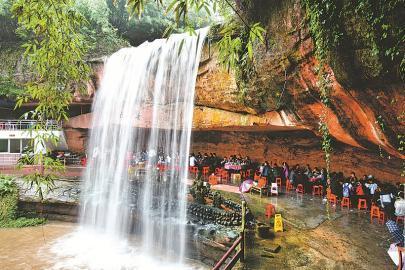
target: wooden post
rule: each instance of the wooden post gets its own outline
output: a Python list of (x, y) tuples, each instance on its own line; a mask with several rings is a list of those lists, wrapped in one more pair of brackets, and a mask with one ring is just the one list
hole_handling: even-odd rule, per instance
[(242, 237), (241, 244), (241, 256), (240, 260), (241, 262), (245, 262), (245, 232), (246, 214), (246, 203), (243, 199), (242, 204), (242, 220), (241, 237)]

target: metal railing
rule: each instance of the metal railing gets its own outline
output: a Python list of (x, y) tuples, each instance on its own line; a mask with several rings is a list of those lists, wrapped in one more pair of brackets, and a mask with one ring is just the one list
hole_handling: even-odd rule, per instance
[[(38, 121), (34, 120), (18, 120), (0, 119), (0, 131), (3, 130), (12, 130), (10, 131), (19, 130), (27, 130), (33, 127), (39, 123)], [(54, 120), (44, 120), (44, 125), (47, 130), (58, 130), (62, 129), (62, 123), (58, 121)]]
[[(228, 270), (232, 269), (235, 264), (239, 261), (244, 262), (245, 260), (245, 226), (246, 206), (246, 202), (242, 200), (242, 227), (240, 236), (237, 238), (233, 244), (217, 263), (215, 265), (212, 269), (213, 270)], [(237, 250), (238, 246), (240, 248)]]

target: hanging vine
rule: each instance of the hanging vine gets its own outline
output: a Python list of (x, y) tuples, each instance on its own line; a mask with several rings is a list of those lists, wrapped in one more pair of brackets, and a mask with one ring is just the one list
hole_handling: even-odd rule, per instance
[[(324, 153), (324, 157), (326, 166), (326, 174), (329, 191), (330, 189), (330, 167), (332, 150), (332, 141), (327, 120), (327, 115), (330, 104), (330, 92), (331, 92), (329, 75), (325, 67), (328, 57), (329, 52), (335, 49), (338, 45), (342, 35), (337, 22), (339, 21), (340, 13), (336, 1), (332, 0), (303, 0), (304, 7), (306, 8), (307, 19), (309, 23), (309, 29), (315, 45), (315, 55), (318, 60), (319, 75), (319, 81), (318, 85), (320, 92), (320, 99), (322, 103), (322, 110), (319, 116), (319, 131), (322, 138), (321, 147)], [(327, 216), (330, 217), (329, 212), (329, 203), (327, 199)]]

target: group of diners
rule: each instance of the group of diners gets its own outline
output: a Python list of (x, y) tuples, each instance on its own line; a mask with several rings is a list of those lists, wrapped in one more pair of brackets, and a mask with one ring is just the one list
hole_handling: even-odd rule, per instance
[(232, 174), (240, 174), (241, 182), (248, 179), (254, 181), (253, 186), (257, 185), (259, 179), (266, 179), (266, 184), (269, 188), (272, 183), (279, 182), (280, 186), (288, 186), (290, 190), (302, 189), (301, 193), (313, 194), (314, 186), (322, 197), (329, 200), (329, 196), (333, 196), (336, 202), (344, 201), (349, 203), (349, 207), (357, 208), (359, 199), (361, 199), (362, 206), (370, 210), (372, 206), (378, 206), (388, 216), (394, 215), (395, 211), (394, 203), (397, 198), (404, 198), (404, 185), (398, 182), (394, 185), (390, 183), (379, 181), (372, 175), (364, 175), (359, 179), (353, 171), (349, 176), (345, 176), (342, 172), (331, 172), (328, 180), (327, 176), (326, 169), (316, 167), (312, 168), (309, 164), (302, 166), (298, 164), (290, 168), (287, 162), (283, 162), (280, 167), (276, 162), (270, 162), (266, 161), (261, 164), (253, 161), (247, 156), (244, 158), (240, 155), (233, 155), (229, 157), (219, 158), (215, 153), (205, 154), (198, 153), (197, 155), (190, 154), (190, 167), (196, 168), (195, 173), (203, 174), (207, 177), (212, 174), (223, 176), (224, 181), (228, 181)]

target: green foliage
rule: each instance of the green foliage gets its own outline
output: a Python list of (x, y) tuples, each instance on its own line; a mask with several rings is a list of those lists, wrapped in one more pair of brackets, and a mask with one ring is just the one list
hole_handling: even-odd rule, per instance
[(5, 98), (14, 100), (15, 99), (19, 96), (24, 94), (25, 90), (24, 88), (18, 86), (10, 79), (2, 77), (0, 77), (0, 97), (4, 97)]
[(5, 195), (13, 193), (17, 191), (17, 187), (12, 177), (3, 175), (0, 175), (0, 196), (5, 196)]
[(307, 18), (309, 22), (309, 26), (312, 38), (313, 38), (317, 56), (320, 60), (327, 59), (329, 52), (334, 49), (339, 45), (342, 35), (339, 24), (340, 16), (340, 11), (338, 8), (338, 3), (341, 1), (333, 0), (303, 0), (304, 5), (306, 9)]
[(31, 218), (19, 217), (17, 216), (18, 204), (18, 188), (13, 178), (9, 176), (0, 175), (0, 228), (18, 228), (30, 226), (34, 226), (45, 223), (46, 220), (43, 218)]
[(42, 225), (42, 224), (46, 223), (46, 219), (44, 218), (32, 218), (20, 217), (16, 219), (5, 220), (1, 220), (0, 218), (0, 228), (20, 228), (34, 226)]
[(34, 173), (30, 174), (24, 176), (24, 181), (31, 187), (29, 188), (34, 188), (40, 199), (42, 202), (44, 199), (44, 194), (52, 190), (55, 186), (54, 182), (57, 178), (57, 174), (63, 172), (65, 169), (64, 165), (58, 160), (48, 156), (42, 153), (38, 153), (33, 155), (26, 155), (22, 157), (19, 161), (19, 165), (20, 167), (26, 164), (36, 164), (39, 166), (39, 170), (35, 171)]
[(18, 42), (18, 37), (15, 32), (16, 32), (17, 26), (17, 22), (14, 18), (13, 20), (10, 10), (13, 2), (13, 0), (1, 0), (0, 3), (0, 40), (2, 42), (12, 41), (13, 42)]
[(372, 46), (372, 53), (382, 59), (386, 66), (386, 72), (388, 72), (390, 66), (398, 64), (400, 65), (400, 70), (399, 72), (403, 79), (405, 79), (405, 58), (403, 49), (405, 40), (405, 30), (402, 24), (395, 24), (392, 22), (397, 22), (402, 20), (403, 15), (404, 1), (402, 0), (383, 0), (379, 1), (367, 0), (362, 0), (358, 1), (350, 1), (348, 5), (355, 10), (356, 14), (365, 18), (369, 25), (372, 32), (366, 34)]
[(3, 195), (0, 195), (0, 221), (4, 221), (13, 220), (15, 219), (17, 215), (18, 197), (18, 191), (15, 189), (14, 191), (6, 193), (3, 193)]
[(203, 184), (205, 183), (201, 180), (200, 179), (196, 179), (193, 183), (189, 190), (190, 193), (194, 199), (195, 202), (199, 204), (205, 204), (205, 196), (206, 198), (209, 194), (210, 190), (210, 185), (207, 183)]
[(19, 217), (17, 216), (18, 204), (18, 189), (16, 184), (13, 178), (8, 176), (0, 175), (0, 228), (18, 228), (30, 226), (34, 226), (45, 223), (45, 219), (41, 218), (31, 218)]
[(222, 209), (222, 205), (224, 201), (224, 199), (220, 193), (218, 192), (214, 192), (212, 193), (213, 201), (213, 206), (218, 208)]
[(8, 220), (15, 219), (16, 217), (17, 208), (18, 200), (18, 190), (16, 185), (14, 181), (11, 177), (2, 175), (0, 175), (0, 221), (4, 220)]
[(36, 107), (34, 116), (38, 119), (42, 120), (47, 119), (54, 119), (56, 120), (67, 119), (66, 110), (72, 99), (72, 95), (71, 91), (74, 86), (80, 88), (88, 78), (89, 68), (84, 61), (84, 57), (88, 47), (84, 42), (84, 38), (80, 31), (80, 29), (85, 22), (84, 17), (76, 10), (73, 0), (58, 1), (52, 0), (46, 0), (39, 2), (35, 0), (18, 0), (14, 2), (12, 9), (13, 14), (18, 18), (19, 29), (26, 32), (29, 38), (24, 44), (25, 52), (24, 54), (28, 61), (28, 64), (35, 76), (32, 80), (27, 83), (27, 90), (24, 96), (20, 97), (17, 102), (17, 107), (29, 100), (38, 100), (38, 106)]
[(239, 96), (242, 102), (248, 93), (248, 83), (252, 77), (256, 74), (254, 62), (254, 58), (253, 49), (255, 44), (264, 42), (265, 29), (258, 23), (247, 26), (239, 21), (233, 20), (224, 26), (220, 32), (222, 37), (218, 43), (219, 57), (220, 63), (228, 70), (234, 70), (237, 81), (239, 92)]
[(120, 36), (119, 29), (116, 29), (110, 22), (111, 17), (118, 15), (113, 13), (108, 3), (113, 0), (107, 1), (77, 0), (76, 3), (77, 10), (84, 16), (87, 22), (80, 27), (80, 33), (86, 38), (86, 42), (89, 46), (86, 58), (94, 57), (98, 57), (111, 54), (121, 48), (129, 46), (129, 42)]

